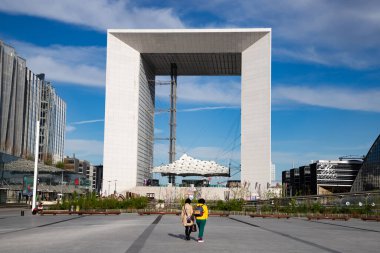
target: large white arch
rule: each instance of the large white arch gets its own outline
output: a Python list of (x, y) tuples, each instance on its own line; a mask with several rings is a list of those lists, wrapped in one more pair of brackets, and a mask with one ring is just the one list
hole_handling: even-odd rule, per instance
[(152, 164), (153, 155), (154, 105), (155, 85), (150, 81), (155, 79), (155, 75), (170, 75), (170, 63), (176, 63), (178, 67), (178, 75), (241, 75), (242, 88), (241, 103), (241, 180), (251, 183), (251, 190), (265, 191), (270, 180), (271, 156), (271, 29), (258, 29), (203, 29), (137, 30), (124, 29), (108, 30), (107, 43), (106, 101), (105, 122), (104, 151), (104, 180), (118, 180), (118, 191), (124, 191), (138, 185), (142, 185), (144, 178), (149, 177), (149, 168)]

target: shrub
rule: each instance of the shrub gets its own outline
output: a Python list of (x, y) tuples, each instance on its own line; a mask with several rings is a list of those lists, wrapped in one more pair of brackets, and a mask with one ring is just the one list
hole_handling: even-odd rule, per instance
[(324, 209), (325, 209), (321, 204), (320, 202), (314, 202), (310, 208), (311, 212), (316, 213), (323, 213)]
[(73, 206), (79, 206), (81, 210), (96, 209), (125, 209), (129, 208), (140, 209), (146, 208), (149, 200), (145, 197), (140, 197), (119, 201), (113, 198), (97, 198), (95, 194), (89, 194), (85, 196), (78, 197), (74, 194), (72, 199), (68, 200), (66, 199), (61, 203), (51, 208), (55, 209), (68, 210)]
[(272, 212), (273, 210), (272, 206), (265, 204), (261, 206), (260, 211), (263, 212)]

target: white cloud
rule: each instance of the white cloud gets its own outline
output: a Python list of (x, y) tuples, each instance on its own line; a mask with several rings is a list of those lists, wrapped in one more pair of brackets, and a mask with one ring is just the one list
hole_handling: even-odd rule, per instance
[(180, 19), (175, 14), (171, 8), (143, 8), (135, 6), (131, 1), (113, 0), (95, 0), (87, 1), (67, 0), (63, 1), (59, 0), (52, 0), (48, 1), (42, 0), (3, 0), (0, 6), (0, 10), (5, 12), (33, 16), (50, 19), (72, 24), (80, 25), (104, 32), (107, 28), (181, 28), (184, 26)]
[(72, 132), (76, 130), (76, 128), (75, 127), (71, 125), (67, 125), (65, 129), (66, 132)]
[[(97, 30), (104, 31), (108, 28), (182, 28), (184, 26), (180, 20), (173, 12), (171, 8), (141, 8), (134, 6), (130, 1), (119, 1), (99, 0), (85, 1), (67, 0), (63, 1), (55, 0), (50, 1), (38, 0), (20, 0), (16, 1), (10, 0), (3, 0), (0, 6), (0, 11), (16, 14), (35, 16), (88, 27)], [(83, 85), (88, 86), (101, 87), (105, 87), (105, 69), (106, 49), (102, 47), (88, 46), (90, 47), (79, 47), (56, 45), (52, 45), (45, 47), (41, 47), (26, 43), (17, 41), (10, 41), (10, 44), (15, 47), (19, 55), (27, 60), (27, 66), (35, 73), (45, 73), (47, 80), (58, 82)]]
[(65, 142), (65, 154), (73, 154), (80, 159), (87, 159), (91, 162), (96, 159), (98, 160), (96, 161), (101, 161), (103, 157), (103, 142), (101, 141), (93, 140), (71, 139), (67, 139)]
[(163, 130), (158, 128), (154, 128), (154, 133), (157, 134), (163, 133)]
[(200, 111), (215, 110), (233, 109), (240, 109), (240, 107), (236, 106), (211, 106), (209, 107), (198, 107), (192, 108), (180, 109), (176, 111), (179, 112), (196, 112)]
[(76, 47), (57, 45), (53, 45), (46, 47), (42, 47), (18, 41), (11, 41), (11, 45), (16, 48), (17, 51), (20, 56), (27, 59), (27, 66), (35, 73), (46, 73), (46, 79), (52, 81), (98, 87), (104, 87), (105, 83), (105, 62), (106, 52), (105, 48), (92, 46), (86, 47)]
[(319, 64), (327, 66), (345, 66), (354, 69), (365, 69), (377, 64), (377, 62), (372, 62), (376, 59), (370, 59), (373, 58), (369, 55), (363, 55), (353, 60), (352, 55), (347, 52), (343, 52), (339, 50), (330, 50), (328, 51), (318, 50), (314, 47), (299, 48), (296, 50), (284, 47), (284, 48), (273, 48), (273, 54), (276, 60), (281, 61), (297, 61), (310, 62)]
[[(274, 51), (273, 56), (274, 60), (288, 60), (289, 55), (293, 60), (311, 62), (331, 66), (343, 66), (356, 69), (379, 67), (380, 50), (378, 46), (380, 42), (380, 3), (376, 0), (348, 1), (310, 0), (257, 0), (253, 1), (239, 0), (234, 1), (224, 0), (216, 0), (204, 1), (196, 0), (193, 4), (198, 6), (199, 10), (205, 12), (210, 12), (224, 21), (218, 21), (229, 26), (258, 27), (271, 27), (272, 29)], [(177, 2), (177, 8), (181, 8), (181, 2)]]
[(154, 164), (155, 166), (168, 163), (168, 155), (169, 145), (167, 141), (163, 143), (154, 142), (154, 153), (153, 155), (154, 157)]
[[(170, 1), (171, 8), (149, 7), (140, 7), (138, 1), (104, 0), (81, 1), (71, 0), (62, 1), (58, 0), (45, 1), (41, 0), (3, 0), (0, 6), (0, 11), (17, 14), (36, 16), (91, 28), (96, 30), (103, 31), (107, 28), (179, 28), (186, 27), (176, 12), (187, 18), (187, 22), (203, 27), (273, 27), (274, 60), (286, 60), (290, 59), (315, 63), (331, 66), (343, 66), (356, 69), (379, 67), (380, 50), (378, 46), (380, 42), (380, 5), (378, 0), (347, 1), (311, 0), (257, 0), (253, 1), (239, 0), (180, 1)], [(198, 22), (193, 6), (199, 11), (217, 17), (203, 24)]]
[[(225, 107), (239, 107), (241, 99), (241, 86), (240, 82), (217, 83), (218, 82), (204, 82), (204, 79), (196, 77), (186, 77), (184, 78), (179, 78), (178, 82), (177, 95), (177, 102), (205, 103), (210, 104), (218, 104), (225, 105)], [(167, 84), (166, 86), (158, 86), (156, 89), (156, 97), (160, 99), (168, 99), (170, 92), (170, 88)]]
[(272, 88), (272, 102), (274, 106), (279, 107), (290, 103), (303, 104), (331, 108), (349, 110), (367, 111), (374, 112), (380, 112), (380, 89), (375, 89), (369, 90), (342, 88), (330, 86), (320, 87), (296, 86), (280, 86)]
[(76, 130), (76, 127), (73, 125), (77, 125), (90, 124), (95, 123), (104, 122), (104, 119), (94, 119), (96, 120), (91, 120), (81, 121), (73, 122), (69, 123), (66, 127), (66, 132), (72, 132)]
[(72, 125), (76, 125), (89, 124), (93, 123), (104, 122), (104, 119), (97, 119), (93, 120), (80, 121), (69, 123)]

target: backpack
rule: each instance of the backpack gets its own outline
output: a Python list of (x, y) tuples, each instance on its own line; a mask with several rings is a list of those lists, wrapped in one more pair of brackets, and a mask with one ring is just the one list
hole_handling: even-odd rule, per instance
[(194, 215), (195, 217), (199, 217), (203, 216), (204, 212), (203, 206), (197, 206), (194, 211)]

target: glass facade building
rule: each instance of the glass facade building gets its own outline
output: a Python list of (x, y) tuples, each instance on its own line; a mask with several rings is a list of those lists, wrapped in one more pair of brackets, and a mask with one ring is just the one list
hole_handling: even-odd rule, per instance
[(350, 192), (371, 191), (376, 190), (380, 190), (380, 134), (371, 147), (368, 153), (365, 158), (362, 166), (353, 184)]
[(285, 170), (284, 172), (282, 181), (284, 189), (284, 195), (288, 197), (308, 195), (318, 195), (349, 192), (363, 162), (361, 159), (342, 159), (334, 161), (332, 160), (319, 160), (306, 166), (302, 166), (298, 168), (291, 169), (288, 174)]
[(25, 141), (27, 138), (27, 124), (25, 116), (29, 105), (27, 99), (24, 98), (28, 92), (25, 81), (26, 69), (26, 61), (17, 55), (15, 49), (7, 45), (0, 41), (0, 151), (1, 151), (18, 156), (24, 155), (25, 149)]
[(31, 70), (26, 67), (26, 61), (17, 55), (15, 49), (0, 41), (0, 151), (12, 155), (25, 158), (34, 158), (36, 121), (40, 120), (39, 160), (44, 161), (51, 161), (52, 164), (63, 160), (66, 117), (66, 104), (56, 93), (50, 83), (45, 81), (43, 74), (35, 75)]
[(312, 191), (313, 193), (312, 184), (312, 175), (311, 171), (310, 166), (301, 166), (300, 168), (299, 166), (300, 180), (300, 188), (299, 190), (301, 195), (310, 195)]
[(283, 196), (291, 196), (291, 192), (290, 175), (290, 171), (282, 171), (282, 183), (283, 187), (282, 188), (283, 192)]
[(95, 181), (96, 181), (95, 186), (95, 190), (97, 194), (98, 194), (102, 193), (104, 189), (103, 188), (103, 165), (97, 165), (93, 167), (96, 172), (96, 176)]
[(27, 111), (26, 119), (27, 119), (26, 151), (24, 157), (29, 158), (34, 157), (35, 143), (36, 121), (39, 120), (40, 114), (41, 92), (41, 85), (42, 81), (29, 69), (27, 67), (26, 78), (26, 83), (28, 88), (27, 99), (29, 105)]
[(40, 136), (39, 159), (53, 164), (59, 161), (63, 161), (64, 151), (65, 128), (66, 120), (66, 105), (64, 101), (56, 94), (55, 90), (49, 82), (45, 81), (45, 74), (39, 74), (38, 77), (41, 81), (41, 85), (40, 130)]

